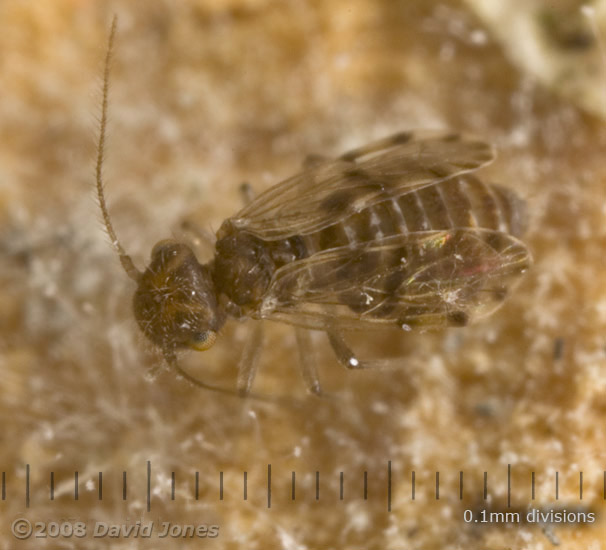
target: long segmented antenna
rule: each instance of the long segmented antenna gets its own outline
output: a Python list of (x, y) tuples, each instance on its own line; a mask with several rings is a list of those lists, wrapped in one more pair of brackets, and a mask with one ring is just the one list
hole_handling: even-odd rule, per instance
[(135, 281), (139, 280), (141, 273), (135, 266), (130, 256), (125, 252), (116, 235), (111, 222), (104, 195), (104, 187), (102, 170), (105, 148), (105, 140), (107, 121), (109, 82), (110, 64), (115, 36), (117, 27), (117, 16), (114, 16), (111, 27), (104, 67), (104, 72), (102, 94), (102, 106), (100, 124), (100, 131), (97, 150), (96, 169), (96, 182), (97, 196), (101, 210), (106, 230), (110, 238), (111, 244), (119, 256), (121, 264), (128, 276)]

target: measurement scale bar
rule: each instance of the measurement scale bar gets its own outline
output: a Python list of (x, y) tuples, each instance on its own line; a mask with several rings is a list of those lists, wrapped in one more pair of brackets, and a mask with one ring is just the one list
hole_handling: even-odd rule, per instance
[[(417, 500), (420, 489), (427, 496), (437, 501), (446, 496), (444, 487), (441, 488), (441, 480), (458, 478), (457, 496), (460, 501), (466, 497), (481, 496), (482, 500), (487, 501), (490, 494), (490, 481), (506, 476), (507, 483), (506, 504), (507, 508), (512, 508), (512, 465), (508, 465), (506, 471), (490, 476), (486, 470), (482, 472), (483, 483), (480, 492), (476, 487), (473, 492), (465, 483), (465, 471), (454, 472), (453, 475), (444, 475), (439, 471), (422, 473), (431, 478), (431, 483), (427, 480), (421, 485), (416, 471), (412, 470), (405, 474), (392, 472), (392, 461), (386, 461), (384, 472), (378, 472), (375, 478), (384, 475), (384, 485), (385, 505), (388, 512), (392, 511), (393, 496), (396, 491), (408, 491), (410, 501)], [(344, 501), (350, 498), (369, 500), (369, 471), (365, 471), (352, 474), (342, 471), (329, 475), (315, 471), (315, 501), (321, 501), (321, 496), (325, 499)], [(30, 508), (32, 501), (30, 464), (26, 464), (23, 494), (11, 494), (7, 489), (9, 479), (5, 470), (1, 474), (1, 501), (17, 498), (24, 498), (25, 507)], [(170, 474), (170, 501), (176, 501), (176, 481), (188, 478), (192, 480), (192, 497), (196, 500), (200, 500), (200, 472), (196, 471), (192, 474), (181, 474), (172, 470)], [(580, 502), (586, 497), (586, 487), (587, 479), (598, 479), (597, 473), (587, 476), (584, 471), (579, 471), (574, 498)], [(152, 510), (152, 461), (147, 461), (144, 467), (146, 482), (146, 508), (148, 512)], [(266, 508), (272, 508), (272, 483), (276, 478), (271, 464), (267, 464), (264, 482), (266, 494)], [(290, 478), (290, 500), (295, 502), (302, 491), (297, 491), (297, 471), (289, 471), (284, 480)], [(217, 495), (219, 502), (228, 498), (233, 501), (233, 495), (227, 495), (224, 486), (224, 472), (219, 470), (217, 478)], [(100, 502), (109, 494), (103, 483), (107, 477), (104, 472), (99, 472), (96, 480), (97, 498)], [(560, 473), (556, 471), (549, 475), (553, 481), (553, 501), (561, 501)], [(248, 471), (243, 471), (242, 476), (242, 489), (238, 497), (245, 501), (249, 501), (250, 485)], [(528, 477), (527, 485), (530, 502), (536, 500), (536, 474), (533, 470)], [(73, 500), (78, 501), (80, 497), (81, 476), (79, 471), (75, 470), (73, 476)], [(128, 471), (122, 471), (121, 497), (124, 502), (129, 499)], [(47, 498), (52, 501), (56, 499), (55, 491), (57, 479), (53, 470), (49, 476), (49, 493)], [(606, 470), (599, 472), (601, 498), (606, 501)], [(325, 480), (326, 486), (333, 486), (332, 481), (338, 481), (338, 492), (329, 497), (334, 491), (322, 490), (321, 480)], [(345, 479), (359, 486), (359, 491), (345, 491)], [(19, 477), (15, 484), (24, 483)], [(572, 495), (567, 495), (568, 503)]]

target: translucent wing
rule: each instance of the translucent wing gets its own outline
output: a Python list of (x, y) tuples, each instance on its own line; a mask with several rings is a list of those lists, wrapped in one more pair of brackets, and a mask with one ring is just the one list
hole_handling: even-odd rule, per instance
[(285, 238), (295, 235), (304, 235), (324, 228), (379, 202), (396, 197), (459, 174), (472, 171), (494, 159), (494, 149), (483, 141), (459, 135), (424, 131), (398, 134), (347, 153), (335, 160), (323, 162), (269, 189), (227, 222), (237, 229), (244, 229), (260, 238), (268, 240)]
[(489, 314), (497, 308), (519, 277), (530, 266), (531, 258), (525, 245), (514, 237), (503, 232), (477, 228), (458, 228), (444, 231), (433, 231), (388, 237), (360, 245), (354, 249), (346, 247), (327, 250), (284, 266), (275, 273), (258, 317), (280, 321), (315, 329), (323, 329), (331, 326), (347, 329), (368, 329), (391, 325), (406, 329), (413, 326), (432, 327), (462, 325)]

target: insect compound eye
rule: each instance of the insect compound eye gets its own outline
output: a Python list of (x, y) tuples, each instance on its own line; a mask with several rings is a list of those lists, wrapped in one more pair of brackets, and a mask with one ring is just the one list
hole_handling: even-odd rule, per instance
[(216, 340), (217, 334), (216, 332), (210, 330), (198, 334), (188, 342), (188, 346), (192, 349), (199, 351), (205, 351), (211, 348), (214, 344)]

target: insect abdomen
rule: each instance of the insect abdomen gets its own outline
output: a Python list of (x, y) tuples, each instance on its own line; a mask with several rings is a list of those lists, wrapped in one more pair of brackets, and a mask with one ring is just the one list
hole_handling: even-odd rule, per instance
[[(514, 279), (528, 267), (529, 258), (522, 249), (520, 259), (508, 269), (494, 262), (509, 245), (509, 235), (519, 236), (524, 228), (524, 203), (513, 192), (496, 185), (486, 184), (474, 176), (465, 175), (438, 182), (397, 196), (389, 196), (389, 187), (385, 186), (384, 199), (326, 228), (303, 237), (309, 256), (337, 249), (350, 249), (351, 253), (338, 264), (328, 263), (324, 273), (318, 267), (310, 278), (310, 297), (314, 292), (314, 283), (320, 289), (330, 287), (337, 289), (346, 286), (348, 290), (336, 291), (338, 301), (363, 317), (394, 318), (399, 325), (426, 324), (463, 325), (468, 323), (468, 314), (461, 308), (475, 302), (472, 297), (479, 292), (486, 294), (485, 304), (498, 303), (505, 297), (506, 291), (501, 282), (493, 284), (488, 272), (509, 273), (502, 280)], [(469, 280), (465, 285), (455, 279), (462, 276)]]
[[(309, 254), (333, 248), (344, 247), (354, 248), (361, 244), (396, 235), (404, 235), (427, 231), (439, 231), (458, 228), (483, 228), (519, 236), (523, 233), (525, 222), (524, 203), (512, 192), (497, 185), (486, 184), (477, 178), (468, 175), (454, 178), (397, 196), (390, 196), (388, 188), (384, 193), (385, 199), (322, 230), (305, 236), (305, 243)], [(335, 201), (326, 201), (331, 209)], [(342, 201), (346, 197), (337, 197)]]

